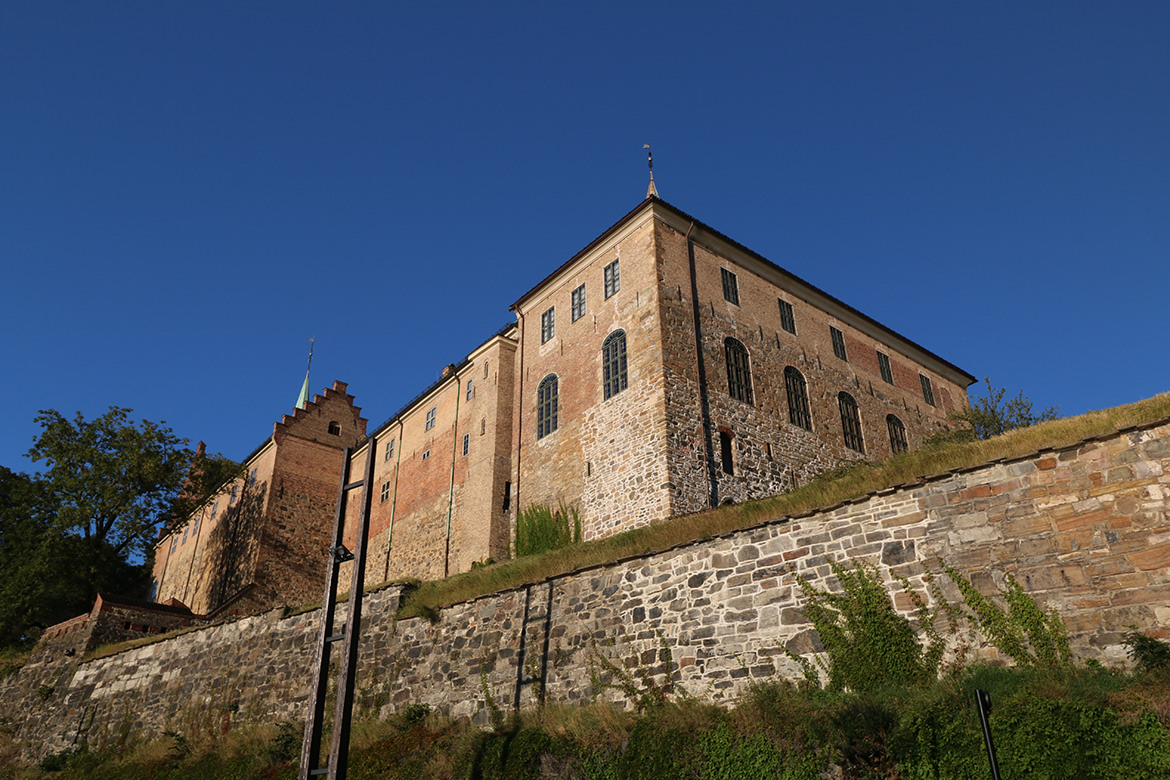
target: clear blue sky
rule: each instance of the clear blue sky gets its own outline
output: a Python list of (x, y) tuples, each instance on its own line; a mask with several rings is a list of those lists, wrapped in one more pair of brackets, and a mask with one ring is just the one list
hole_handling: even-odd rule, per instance
[(303, 377), (309, 336), (316, 337), (313, 390), (343, 379), (374, 426), (512, 318), (507, 306), (643, 199), (647, 182), (643, 143), (652, 143), (661, 197), (960, 366), (1071, 414), (1137, 400), (1170, 389), (1170, 257), (1170, 4), (1162, 2), (843, 2), (744, 4), (561, 3), (59, 2), (5, 2), (0, 15), (0, 312), (3, 328), (0, 464), (25, 471), (38, 408), (94, 416), (117, 404), (236, 459), (248, 454), (292, 406)]

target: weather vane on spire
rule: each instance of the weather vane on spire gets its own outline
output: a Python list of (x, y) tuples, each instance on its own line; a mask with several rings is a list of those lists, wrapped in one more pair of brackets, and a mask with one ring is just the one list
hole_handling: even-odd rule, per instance
[(311, 336), (310, 341), (310, 347), (305, 377), (298, 399), (294, 408), (305, 408), (310, 400), (310, 383), (309, 374), (313, 354), (314, 340)]
[(649, 173), (649, 183), (647, 191), (646, 198), (654, 197), (657, 198), (658, 194), (653, 177), (653, 163), (651, 147), (649, 144), (644, 144), (643, 148), (647, 150)]

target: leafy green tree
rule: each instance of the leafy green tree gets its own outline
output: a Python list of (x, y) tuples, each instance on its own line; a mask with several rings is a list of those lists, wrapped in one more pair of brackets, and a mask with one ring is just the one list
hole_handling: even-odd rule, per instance
[(194, 455), (166, 424), (130, 420), (130, 410), (113, 406), (108, 412), (88, 422), (79, 412), (71, 421), (54, 410), (41, 411), (36, 419), (43, 429), (27, 457), (45, 466), (41, 474), (25, 475), (0, 466), (0, 644), (17, 644), (35, 636), (37, 630), (89, 610), (97, 593), (144, 596), (149, 582), (149, 560), (160, 529), (178, 529), (218, 486), (237, 475), (239, 467), (222, 456)]
[(130, 409), (112, 407), (104, 414), (88, 422), (79, 412), (71, 421), (55, 410), (41, 411), (36, 419), (43, 429), (27, 457), (46, 466), (40, 478), (44, 485), (53, 525), (63, 532), (80, 536), (94, 551), (106, 545), (118, 556), (148, 558), (159, 528), (168, 521), (172, 505), (180, 495), (194, 453), (164, 424), (129, 420)]
[(1042, 422), (1059, 418), (1058, 407), (1049, 407), (1038, 413), (1034, 412), (1032, 402), (1019, 391), (1016, 396), (1005, 401), (1006, 389), (995, 387), (987, 376), (984, 381), (986, 386), (986, 394), (982, 397), (974, 398), (971, 408), (953, 414), (955, 418), (969, 423), (978, 439), (984, 439), (1002, 434), (1010, 430), (1029, 426)]

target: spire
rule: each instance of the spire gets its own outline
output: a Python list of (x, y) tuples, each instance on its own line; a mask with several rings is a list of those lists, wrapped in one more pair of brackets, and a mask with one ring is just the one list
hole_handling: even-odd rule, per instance
[(313, 351), (314, 339), (310, 337), (310, 348), (304, 381), (294, 408), (305, 408), (310, 400), (310, 389), (309, 368), (310, 370)]
[(649, 173), (649, 183), (646, 195), (647, 199), (654, 197), (659, 197), (653, 178), (653, 165), (651, 148), (649, 144), (644, 144), (642, 148), (647, 149)]

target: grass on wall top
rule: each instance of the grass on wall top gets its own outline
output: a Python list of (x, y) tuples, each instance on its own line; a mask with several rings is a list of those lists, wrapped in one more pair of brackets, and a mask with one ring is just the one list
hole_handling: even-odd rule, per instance
[(1060, 450), (1096, 438), (1111, 436), (1128, 428), (1147, 426), (1170, 418), (1170, 392), (1143, 401), (1018, 429), (990, 439), (915, 450), (878, 462), (860, 461), (779, 496), (674, 518), (603, 539), (581, 543), (540, 555), (509, 560), (444, 579), (425, 582), (405, 599), (399, 617), (433, 616), (438, 608), (498, 591), (532, 584), (570, 572), (669, 549), (679, 545), (744, 529), (764, 522), (805, 515), (891, 488), (918, 483), (958, 470), (966, 470), (997, 461), (1027, 457), (1046, 450)]

